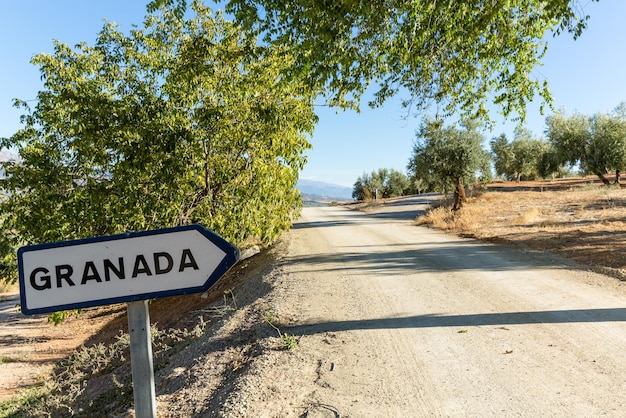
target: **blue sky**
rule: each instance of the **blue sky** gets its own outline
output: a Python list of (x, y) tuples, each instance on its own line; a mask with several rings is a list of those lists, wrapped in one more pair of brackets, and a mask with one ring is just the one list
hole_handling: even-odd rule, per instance
[[(21, 112), (11, 106), (14, 98), (33, 100), (41, 86), (38, 69), (28, 62), (36, 53), (52, 51), (52, 40), (56, 39), (72, 45), (83, 40), (92, 44), (105, 18), (120, 24), (123, 30), (129, 29), (133, 23), (141, 25), (147, 1), (111, 0), (94, 2), (82, 0), (0, 0), (0, 137), (10, 136), (20, 128), (19, 119)], [(602, 0), (598, 3), (581, 0), (585, 13), (590, 15), (589, 27), (576, 42), (567, 34), (549, 40), (549, 49), (544, 59), (544, 66), (537, 68), (533, 75), (541, 79), (547, 78), (555, 100), (555, 108), (572, 112), (576, 110), (585, 114), (610, 111), (626, 98), (626, 25), (622, 24), (626, 13), (626, 0)], [(403, 120), (404, 112), (398, 99), (389, 102), (382, 108), (372, 109), (364, 105), (360, 114), (351, 111), (343, 112), (321, 107), (317, 109), (320, 121), (311, 140), (314, 149), (309, 152), (309, 162), (300, 177), (342, 185), (351, 186), (360, 174), (384, 167), (404, 171), (411, 152), (414, 137), (421, 120), (419, 116)], [(540, 115), (538, 103), (533, 103), (528, 110), (527, 126), (537, 136), (542, 136), (545, 126), (545, 116)], [(497, 124), (494, 131), (485, 133), (487, 139), (504, 132), (511, 139), (515, 123)]]

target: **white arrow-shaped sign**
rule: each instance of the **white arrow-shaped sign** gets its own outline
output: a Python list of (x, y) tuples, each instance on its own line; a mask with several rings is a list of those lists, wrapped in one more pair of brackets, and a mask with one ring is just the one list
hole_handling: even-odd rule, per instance
[(141, 300), (206, 291), (231, 267), (238, 261), (240, 251), (221, 237), (199, 225), (190, 225), (181, 227), (21, 247), (18, 251), (18, 263), (22, 313), (34, 314)]

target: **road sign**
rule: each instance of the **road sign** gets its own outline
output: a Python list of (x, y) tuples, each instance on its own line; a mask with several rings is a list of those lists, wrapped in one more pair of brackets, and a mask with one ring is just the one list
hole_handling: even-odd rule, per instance
[(200, 225), (190, 225), (180, 227), (21, 247), (18, 251), (18, 260), (21, 306), (22, 313), (34, 314), (127, 302), (206, 291), (231, 267), (239, 260), (239, 250), (220, 237)]

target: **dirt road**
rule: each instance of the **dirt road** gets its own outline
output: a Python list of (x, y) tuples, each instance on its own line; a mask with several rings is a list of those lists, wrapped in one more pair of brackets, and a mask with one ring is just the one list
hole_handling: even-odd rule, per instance
[(339, 207), (307, 208), (291, 232), (289, 249), (273, 302), (285, 333), (302, 336), (299, 349), (260, 357), (226, 404), (226, 416), (388, 417), (457, 416), (623, 416), (626, 404), (626, 288), (617, 280), (597, 275), (561, 258), (537, 253), (524, 253), (448, 235), (411, 223), (423, 202), (415, 199), (391, 204), (368, 214)]
[[(521, 252), (416, 226), (413, 220), (429, 201), (427, 196), (388, 202), (366, 213), (339, 207), (305, 208), (301, 219), (272, 250), (246, 261), (217, 296), (232, 286), (236, 302), (225, 316), (210, 320), (210, 327), (199, 337), (185, 342), (177, 349), (160, 356), (155, 374), (158, 416), (163, 417), (366, 417), (518, 417), (625, 416), (626, 404), (626, 283), (592, 272), (566, 259), (538, 252)], [(30, 353), (15, 351), (17, 342), (36, 353), (51, 349), (54, 340), (65, 350), (72, 345), (65, 337), (41, 337), (36, 328), (44, 325), (45, 317), (35, 324), (24, 323), (34, 334), (27, 338), (18, 333), (14, 311), (7, 311), (7, 321), (0, 329), (1, 350), (3, 374), (9, 374)], [(73, 387), (62, 401), (101, 406), (88, 416), (134, 416), (126, 403), (115, 404), (107, 391), (130, 371), (121, 366)], [(202, 296), (192, 294), (170, 306), (173, 312), (190, 305), (183, 317), (192, 322), (212, 311), (191, 303)], [(295, 335), (299, 347), (286, 351), (284, 343)], [(35, 338), (43, 344), (40, 349), (31, 345)], [(52, 403), (40, 407), (49, 411)]]

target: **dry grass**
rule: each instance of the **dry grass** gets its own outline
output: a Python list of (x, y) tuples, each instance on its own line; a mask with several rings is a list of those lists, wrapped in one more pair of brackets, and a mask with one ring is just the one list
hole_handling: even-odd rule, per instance
[(506, 243), (537, 250), (555, 252), (621, 279), (626, 279), (626, 223), (626, 189), (589, 185), (571, 188), (567, 190), (551, 189), (545, 185), (532, 191), (489, 191), (475, 198), (460, 211), (452, 212), (447, 205), (432, 209), (427, 215), (418, 219), (418, 223), (425, 224), (461, 235), (495, 242)]

